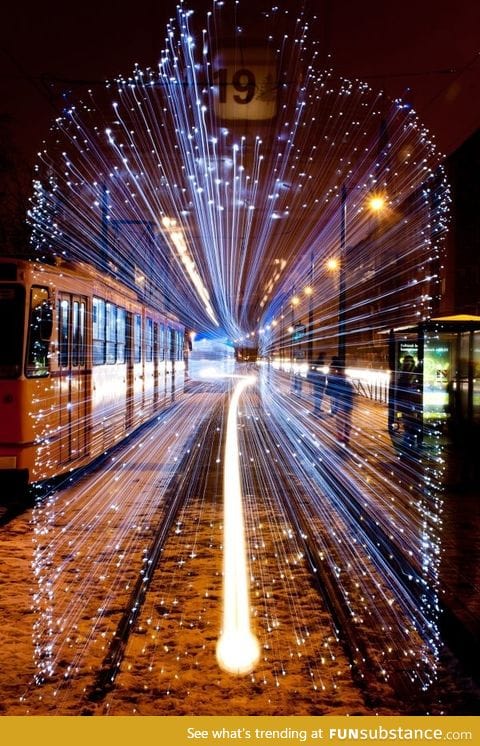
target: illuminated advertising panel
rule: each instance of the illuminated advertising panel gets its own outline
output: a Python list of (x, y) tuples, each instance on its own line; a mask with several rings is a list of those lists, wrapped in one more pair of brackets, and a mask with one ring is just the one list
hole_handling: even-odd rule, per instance
[(451, 342), (450, 335), (436, 335), (432, 338), (427, 335), (425, 339), (424, 360), (424, 390), (423, 401), (424, 419), (447, 419), (449, 408), (449, 382), (451, 378)]

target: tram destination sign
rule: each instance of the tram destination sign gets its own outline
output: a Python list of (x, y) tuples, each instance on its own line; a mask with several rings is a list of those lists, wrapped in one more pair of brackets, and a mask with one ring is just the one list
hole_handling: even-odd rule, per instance
[(224, 120), (270, 120), (277, 114), (277, 68), (275, 58), (270, 50), (253, 48), (248, 50), (226, 49), (217, 55), (213, 68), (213, 80), (215, 91), (215, 112), (217, 117)]

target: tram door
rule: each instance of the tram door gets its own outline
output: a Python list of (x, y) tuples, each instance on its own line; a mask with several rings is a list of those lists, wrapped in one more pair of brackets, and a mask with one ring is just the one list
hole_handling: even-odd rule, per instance
[(158, 404), (159, 396), (159, 327), (158, 322), (154, 322), (153, 325), (153, 399), (154, 407)]
[(175, 387), (175, 334), (173, 329), (167, 326), (166, 333), (166, 395), (174, 397)]
[(165, 346), (166, 344), (166, 327), (162, 322), (159, 327), (159, 349), (158, 356), (159, 360), (158, 364), (159, 372), (159, 383), (160, 397), (163, 403), (166, 396), (167, 386), (167, 377), (166, 373), (167, 369), (167, 360), (166, 362), (167, 355)]
[(59, 294), (58, 335), (59, 389), (60, 451), (60, 463), (67, 463), (83, 457), (87, 451), (88, 392), (86, 360), (86, 315), (87, 297), (70, 294)]
[(133, 354), (133, 318), (132, 313), (127, 312), (126, 317), (126, 348), (125, 352), (126, 372), (126, 399), (125, 420), (125, 424), (127, 431), (133, 426), (134, 403), (134, 377)]

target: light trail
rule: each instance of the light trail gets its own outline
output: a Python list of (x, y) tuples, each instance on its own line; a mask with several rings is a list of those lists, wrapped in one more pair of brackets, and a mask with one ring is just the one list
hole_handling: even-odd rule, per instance
[[(293, 349), (291, 335), (279, 318), (287, 312), (294, 285), (297, 292), (311, 284), (317, 347), (334, 341), (337, 291), (335, 273), (322, 271), (328, 261), (338, 258), (340, 193), (347, 186), (347, 219), (349, 314), (346, 327), (349, 338), (366, 326), (374, 333), (428, 316), (438, 295), (448, 196), (439, 155), (430, 136), (408, 105), (389, 99), (360, 81), (348, 81), (319, 68), (319, 42), (315, 35), (317, 21), (301, 7), (293, 12), (279, 4), (257, 14), (241, 2), (214, 3), (206, 18), (180, 4), (169, 25), (158, 68), (140, 68), (107, 84), (105, 92), (88, 91), (82, 101), (69, 107), (55, 124), (53, 141), (40, 154), (31, 216), (37, 252), (103, 262), (132, 281), (136, 266), (189, 326), (216, 331), (218, 324), (233, 340), (267, 327), (262, 349)], [(235, 75), (230, 52), (240, 49), (252, 80)], [(372, 195), (383, 196), (382, 209), (373, 214), (368, 207)], [(262, 75), (270, 84), (276, 104), (262, 96)], [(264, 49), (261, 67), (250, 51)], [(234, 77), (223, 89), (219, 81), (226, 72)], [(306, 316), (305, 303), (295, 310), (296, 317)], [(230, 98), (235, 103), (237, 117), (228, 112)], [(223, 39), (231, 39), (231, 49), (222, 49)], [(369, 361), (359, 358), (355, 363), (369, 368)]]
[[(314, 350), (333, 354), (338, 344), (339, 218), (341, 188), (346, 185), (348, 310), (346, 328), (349, 368), (372, 369), (372, 361), (385, 361), (385, 330), (427, 318), (438, 295), (448, 200), (441, 159), (430, 136), (411, 109), (400, 101), (391, 101), (360, 81), (348, 81), (319, 68), (319, 43), (313, 20), (301, 9), (292, 13), (279, 3), (266, 12), (254, 13), (243, 0), (224, 0), (202, 19), (180, 5), (170, 24), (158, 69), (136, 67), (131, 76), (121, 77), (67, 109), (56, 122), (52, 140), (40, 153), (31, 216), (34, 244), (39, 256), (57, 256), (100, 264), (133, 286), (141, 275), (145, 286), (192, 328), (253, 340), (264, 354), (291, 368), (306, 363), (305, 346), (300, 350), (292, 331), (298, 321), (310, 331)], [(436, 590), (441, 506), (421, 482), (421, 470), (390, 475), (390, 452), (374, 442), (374, 453), (348, 464), (335, 451), (333, 427), (309, 418), (304, 397), (285, 392), (286, 380), (280, 374), (262, 382), (263, 402), (282, 456), (309, 495), (304, 511), (315, 524), (331, 526), (337, 553), (324, 560), (338, 565), (339, 582), (355, 609), (355, 622), (364, 614), (388, 641), (382, 654), (385, 671), (397, 656), (413, 674), (426, 658), (426, 683), (434, 678), (437, 653), (436, 608), (413, 609), (373, 546), (367, 562), (357, 554), (359, 544), (341, 496), (327, 489), (312, 464), (311, 446), (317, 449), (315, 463), (327, 460), (395, 544), (413, 558)], [(51, 610), (58, 601), (60, 580), (50, 569), (67, 539), (55, 531), (55, 496), (51, 508), (38, 508), (34, 521), (39, 534), (35, 562), (40, 592), (34, 601), (40, 622), (34, 633), (40, 680), (52, 676), (62, 655), (53, 623), (76, 630), (81, 604), (72, 603), (54, 621)], [(266, 50), (265, 71), (271, 71), (278, 103), (275, 117), (225, 119), (216, 112), (221, 100), (222, 40), (228, 38), (242, 52), (252, 46)], [(119, 562), (123, 563), (130, 495), (142, 466), (140, 460), (124, 471), (114, 506), (95, 501), (72, 552), (86, 581), (69, 584), (69, 598), (85, 592), (91, 581), (83, 547), (93, 526), (111, 511), (120, 523)], [(250, 648), (250, 664), (237, 661), (231, 648), (230, 617), (236, 617), (232, 601), (217, 648), (234, 673), (254, 664), (258, 644), (245, 621), (243, 645)], [(245, 102), (250, 93), (246, 78), (236, 76), (222, 92)], [(268, 472), (273, 458), (257, 435), (252, 435), (256, 462)], [(374, 217), (365, 206), (373, 193), (386, 194), (386, 210)], [(381, 606), (363, 581), (378, 572), (385, 580), (379, 592), (385, 602)], [(273, 478), (266, 493), (274, 506), (281, 501), (277, 482)], [(239, 477), (238, 446), (224, 474)], [(246, 557), (243, 535), (224, 545)], [(240, 613), (248, 612), (248, 578), (242, 565), (242, 588), (247, 594)], [(293, 625), (301, 641), (303, 621), (292, 612)], [(258, 593), (267, 595), (267, 585), (259, 578)], [(158, 496), (153, 496), (148, 515), (155, 513)], [(147, 503), (143, 498), (135, 508), (140, 514)], [(90, 548), (91, 555), (102, 550), (101, 543)], [(84, 638), (99, 637), (94, 627)], [(383, 481), (396, 486), (384, 492)], [(52, 531), (54, 554), (48, 554)], [(293, 580), (287, 594), (294, 599)], [(341, 539), (351, 531), (350, 543)]]
[(225, 448), (223, 490), (224, 496), (223, 623), (216, 650), (217, 659), (221, 668), (232, 674), (243, 675), (252, 671), (261, 656), (259, 643), (251, 628), (250, 615), (249, 572), (246, 548), (239, 455), (237, 415), (238, 404), (242, 392), (255, 381), (255, 377), (249, 376), (237, 383), (230, 401), (227, 422)]
[[(217, 382), (209, 388), (207, 384), (196, 394), (179, 399), (177, 405), (160, 420), (148, 434), (112, 457), (100, 473), (94, 472), (69, 488), (70, 477), (65, 480), (65, 488), (51, 493), (46, 501), (41, 500), (31, 514), (34, 546), (32, 569), (36, 585), (33, 595), (33, 650), (36, 669), (35, 685), (44, 685), (47, 681), (53, 685), (55, 700), (58, 704), (77, 676), (103, 655), (114, 630), (108, 610), (111, 606), (126, 600), (138, 576), (145, 568), (145, 554), (155, 526), (162, 520), (165, 494), (193, 434), (210, 416), (211, 410), (225, 390), (225, 383)], [(139, 474), (152, 469), (153, 479), (139, 489)], [(23, 702), (28, 704), (36, 697), (33, 689), (25, 694)], [(46, 697), (41, 686), (37, 698)]]
[[(439, 612), (439, 573), (442, 502), (439, 478), (432, 473), (426, 457), (409, 466), (394, 461), (392, 446), (385, 434), (384, 411), (358, 396), (350, 448), (339, 448), (334, 418), (328, 415), (329, 398), (325, 396), (323, 418), (312, 418), (309, 385), (299, 394), (292, 394), (290, 378), (265, 366), (260, 375), (260, 390), (270, 434), (283, 464), (282, 471), (292, 474), (292, 483), (302, 485), (298, 496), (307, 525), (318, 526), (317, 536), (321, 553), (337, 575), (338, 587), (351, 608), (352, 620), (356, 625), (372, 624), (379, 633), (379, 673), (386, 680), (402, 660), (407, 678), (427, 690), (436, 678), (440, 645), (438, 624)], [(380, 538), (382, 534), (404, 555), (421, 577), (417, 587), (401, 572), (394, 572), (382, 549)], [(376, 524), (376, 536), (372, 542), (362, 528), (369, 519)], [(357, 503), (358, 511), (352, 513), (352, 500)], [(333, 481), (328, 479), (329, 473), (336, 475)], [(321, 535), (329, 537), (326, 546)]]

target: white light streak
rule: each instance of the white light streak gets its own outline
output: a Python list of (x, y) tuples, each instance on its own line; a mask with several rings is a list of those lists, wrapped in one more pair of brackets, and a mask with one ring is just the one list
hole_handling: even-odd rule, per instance
[(199, 296), (203, 302), (208, 315), (218, 328), (219, 323), (212, 307), (209, 294), (199, 275), (194, 262), (189, 252), (183, 232), (177, 225), (177, 221), (169, 218), (163, 218), (162, 225), (169, 236), (177, 251), (192, 283)]
[(221, 633), (216, 649), (217, 661), (222, 669), (232, 674), (243, 675), (252, 671), (260, 657), (260, 647), (258, 641), (251, 628), (250, 619), (249, 576), (245, 537), (237, 427), (237, 413), (238, 403), (243, 390), (255, 381), (255, 377), (249, 376), (237, 383), (231, 398), (228, 415), (225, 447), (224, 476), (223, 486), (224, 496), (223, 622)]

